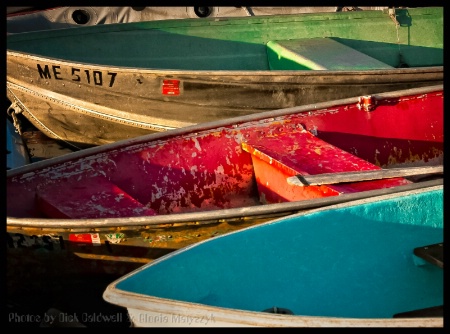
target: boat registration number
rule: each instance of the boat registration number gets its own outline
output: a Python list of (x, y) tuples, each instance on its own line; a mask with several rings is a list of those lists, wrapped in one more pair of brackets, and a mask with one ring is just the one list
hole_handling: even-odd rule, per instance
[(37, 64), (37, 68), (39, 75), (41, 79), (52, 80), (70, 80), (76, 82), (81, 82), (93, 85), (100, 86), (104, 86), (113, 87), (118, 73), (108, 71), (104, 71), (87, 69), (83, 69), (74, 67), (70, 67), (68, 71), (63, 71), (59, 65), (45, 65)]

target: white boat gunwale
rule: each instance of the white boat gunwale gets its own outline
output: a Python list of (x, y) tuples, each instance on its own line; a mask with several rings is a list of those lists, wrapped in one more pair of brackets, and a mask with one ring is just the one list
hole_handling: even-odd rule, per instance
[[(266, 222), (258, 225), (249, 227), (210, 239), (201, 241), (182, 248), (163, 256), (128, 273), (108, 285), (103, 294), (105, 301), (128, 308), (132, 318), (134, 313), (150, 312), (156, 317), (167, 317), (172, 320), (174, 315), (201, 319), (213, 315), (215, 322), (220, 325), (233, 326), (233, 322), (238, 326), (281, 326), (285, 327), (298, 326), (317, 327), (443, 327), (443, 317), (395, 318), (349, 318), (276, 314), (244, 310), (238, 310), (216, 306), (210, 306), (198, 303), (175, 300), (152, 296), (148, 296), (119, 289), (117, 285), (139, 272), (143, 271), (148, 267), (152, 266), (206, 243), (238, 233), (245, 233), (245, 231), (279, 223), (289, 218), (294, 218), (311, 215), (321, 212), (361, 205), (376, 201), (381, 201), (402, 196), (414, 195), (419, 193), (443, 190), (443, 185), (439, 185), (405, 191), (395, 194), (387, 194), (319, 208)], [(256, 317), (255, 323), (247, 319)], [(134, 316), (134, 320), (140, 321)], [(149, 301), (152, 305), (148, 305)]]

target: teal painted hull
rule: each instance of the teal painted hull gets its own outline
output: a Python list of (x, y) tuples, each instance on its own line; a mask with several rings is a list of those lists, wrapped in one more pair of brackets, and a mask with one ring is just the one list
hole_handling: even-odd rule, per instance
[(275, 307), (291, 310), (295, 315), (276, 315), (289, 320), (289, 324), (302, 324), (305, 317), (320, 317), (323, 325), (327, 326), (327, 318), (358, 319), (355, 324), (364, 325), (363, 319), (387, 319), (385, 324), (394, 323), (393, 316), (398, 313), (436, 306), (443, 304), (443, 270), (418, 258), (413, 253), (414, 248), (443, 242), (443, 190), (441, 186), (431, 190), (427, 189), (375, 198), (318, 210), (312, 213), (290, 216), (214, 239), (181, 250), (164, 257), (133, 272), (113, 283), (106, 290), (104, 296), (106, 300), (142, 313), (148, 310), (158, 310), (157, 304), (172, 300), (178, 301), (177, 305), (193, 309), (201, 306), (219, 319), (221, 313), (229, 310), (242, 311), (242, 324), (256, 323), (267, 315), (261, 311)]

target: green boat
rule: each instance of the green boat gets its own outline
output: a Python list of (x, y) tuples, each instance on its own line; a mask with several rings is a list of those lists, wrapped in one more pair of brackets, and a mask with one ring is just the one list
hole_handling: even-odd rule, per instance
[(443, 83), (443, 7), (420, 7), (416, 8), (391, 8), (380, 10), (350, 11), (242, 17), (215, 17), (200, 19), (181, 19), (111, 24), (20, 33), (7, 36), (7, 97), (12, 102), (8, 112), (18, 119), (23, 116), (47, 136), (64, 141), (77, 148), (99, 145), (151, 133), (232, 117), (356, 96), (435, 85)]

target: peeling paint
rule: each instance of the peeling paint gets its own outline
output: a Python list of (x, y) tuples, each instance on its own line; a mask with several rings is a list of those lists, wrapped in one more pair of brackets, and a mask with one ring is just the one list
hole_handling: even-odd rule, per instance
[(115, 201), (118, 202), (119, 202), (124, 199), (124, 194), (122, 193), (123, 194), (118, 194), (118, 197), (115, 198)]
[[(48, 167), (39, 172), (31, 172), (8, 179), (8, 184), (23, 186), (15, 191), (15, 203), (25, 195), (26, 199), (22, 206), (32, 214), (37, 211), (34, 207), (34, 189), (64, 182), (66, 178), (74, 181), (102, 175), (117, 185), (133, 198), (160, 214), (169, 214), (173, 212), (193, 212), (230, 206), (234, 198), (241, 196), (250, 201), (257, 201), (255, 178), (250, 155), (240, 147), (243, 140), (248, 142), (260, 138), (263, 144), (266, 139), (272, 140), (273, 150), (277, 157), (268, 156), (267, 161), (272, 165), (276, 164), (279, 157), (288, 156), (293, 163), (300, 164), (299, 156), (301, 151), (303, 158), (311, 159), (320, 154), (324, 160), (315, 161), (319, 167), (324, 169), (334, 164), (334, 158), (343, 159), (339, 154), (325, 154), (325, 148), (319, 147), (302, 150), (297, 138), (300, 133), (319, 135), (327, 137), (333, 145), (334, 137), (343, 136), (339, 143), (348, 145), (347, 150), (357, 155), (361, 153), (364, 158), (380, 166), (380, 161), (385, 165), (390, 153), (389, 164), (409, 163), (412, 159), (430, 160), (444, 153), (436, 147), (436, 154), (430, 147), (427, 151), (417, 152), (398, 141), (411, 137), (410, 146), (419, 143), (425, 143), (432, 136), (437, 137), (439, 146), (441, 126), (438, 121), (434, 120), (430, 130), (424, 124), (424, 117), (413, 117), (422, 120), (413, 126), (427, 131), (416, 131), (412, 134), (407, 128), (395, 129), (395, 140), (391, 140), (392, 128), (391, 120), (383, 110), (404, 111), (406, 106), (398, 106), (401, 101), (391, 99), (393, 103), (381, 106), (372, 115), (368, 124), (363, 123), (365, 133), (361, 133), (358, 123), (348, 125), (348, 115), (344, 117), (345, 113), (355, 117), (356, 106), (337, 106), (332, 108), (311, 111), (309, 116), (304, 113), (276, 116), (276, 124), (268, 118), (228, 125), (216, 128), (184, 133), (183, 137), (170, 136), (147, 143), (142, 143), (127, 147), (120, 147), (89, 157), (84, 157), (58, 164), (54, 167)], [(416, 110), (419, 115), (429, 115), (429, 109), (423, 101)], [(370, 151), (358, 143), (359, 138), (372, 144)], [(116, 195), (110, 199), (120, 203), (125, 197)], [(95, 206), (91, 201), (87, 208), (96, 210)], [(22, 209), (17, 203), (15, 210), (20, 213)], [(245, 200), (240, 198), (238, 203), (244, 206)], [(139, 208), (132, 212), (138, 213), (145, 209)], [(443, 102), (440, 97), (434, 104)], [(108, 211), (100, 205), (97, 209)], [(325, 122), (331, 114), (331, 122)], [(275, 183), (269, 179), (272, 188)], [(377, 131), (370, 134), (372, 128)], [(249, 193), (255, 196), (249, 199)], [(396, 147), (391, 152), (390, 147)]]
[(111, 234), (106, 234), (105, 237), (107, 240), (108, 241), (113, 244), (117, 244), (121, 242), (125, 237), (125, 234), (121, 233), (113, 233)]
[(193, 140), (195, 144), (195, 149), (196, 147), (198, 151), (201, 152), (201, 149), (200, 144), (197, 138), (192, 138), (192, 142)]
[(197, 178), (196, 173), (198, 170), (198, 168), (195, 164), (193, 167), (192, 165), (190, 169), (192, 176), (195, 178), (193, 179)]

